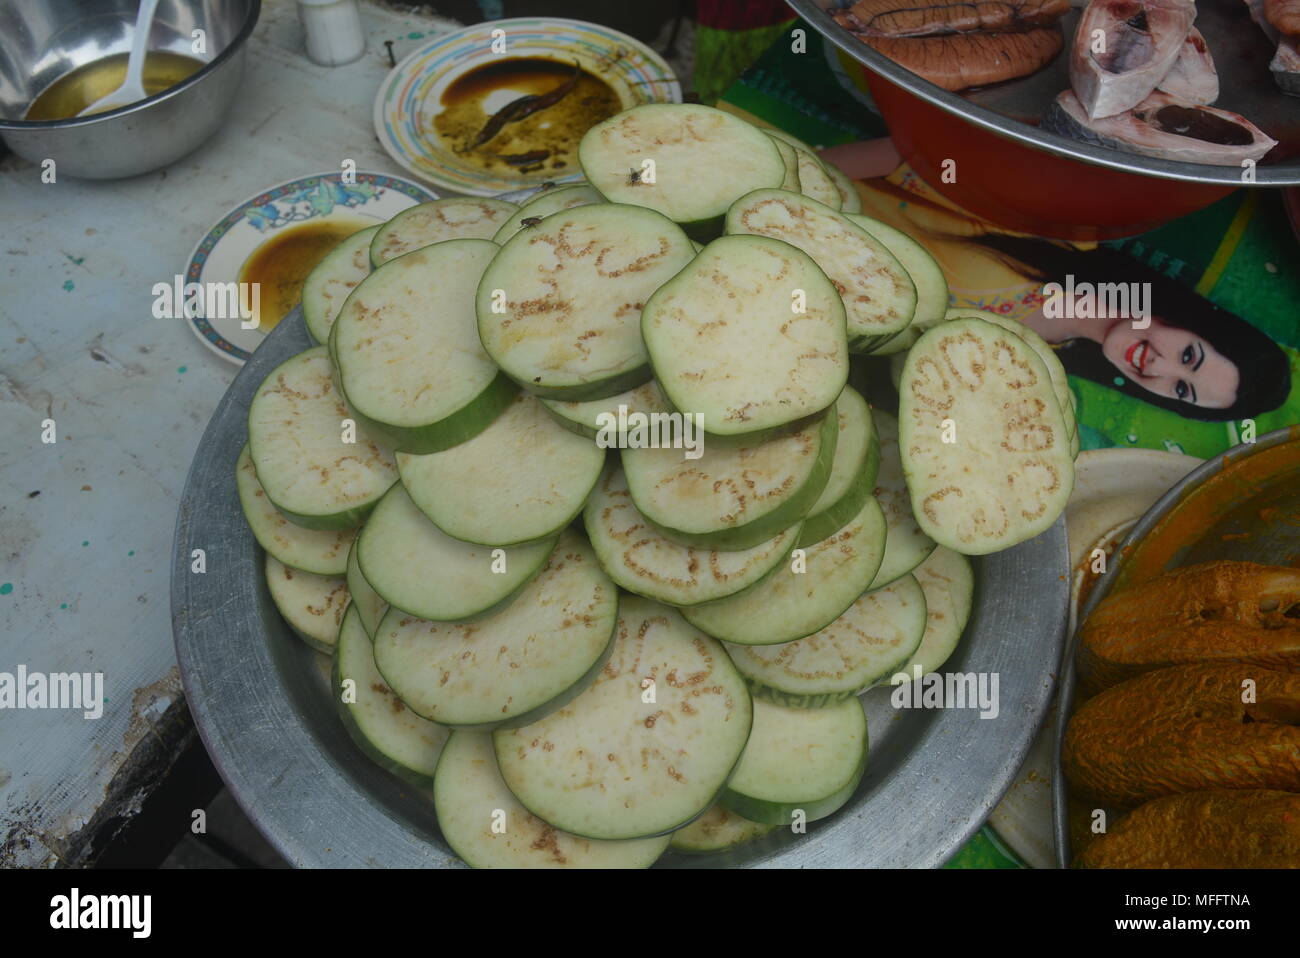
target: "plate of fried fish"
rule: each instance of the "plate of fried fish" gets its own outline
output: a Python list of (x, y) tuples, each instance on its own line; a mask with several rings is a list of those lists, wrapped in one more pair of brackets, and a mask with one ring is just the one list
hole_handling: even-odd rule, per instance
[(1063, 677), (1053, 788), (1059, 864), (1093, 868), (1300, 868), (1300, 568), (1300, 430), (1292, 426), (1237, 447), (1195, 469), (1152, 506), (1112, 554), (1112, 566), (1097, 583), (1084, 610)]

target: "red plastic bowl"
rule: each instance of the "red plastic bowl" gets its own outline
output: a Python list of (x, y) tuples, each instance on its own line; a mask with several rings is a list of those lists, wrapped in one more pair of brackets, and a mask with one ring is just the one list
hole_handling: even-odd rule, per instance
[[(862, 68), (868, 86), (900, 154), (922, 179), (967, 211), (1005, 228), (1044, 237), (1072, 240), (1102, 240), (1138, 234), (1202, 208), (1227, 195), (1235, 186), (1166, 179), (1096, 166), (1034, 148), (974, 125), (923, 100), (882, 77)], [(944, 159), (960, 157), (951, 184), (942, 181)]]

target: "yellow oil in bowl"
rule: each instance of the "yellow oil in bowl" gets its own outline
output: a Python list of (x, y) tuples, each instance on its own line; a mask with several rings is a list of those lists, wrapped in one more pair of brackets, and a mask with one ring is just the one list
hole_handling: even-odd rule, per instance
[[(75, 117), (85, 108), (120, 87), (125, 78), (129, 53), (119, 53), (80, 66), (56, 80), (35, 99), (23, 118), (30, 121), (51, 121)], [(151, 51), (146, 54), (142, 77), (144, 89), (150, 97), (186, 80), (205, 65), (204, 61), (168, 51)]]

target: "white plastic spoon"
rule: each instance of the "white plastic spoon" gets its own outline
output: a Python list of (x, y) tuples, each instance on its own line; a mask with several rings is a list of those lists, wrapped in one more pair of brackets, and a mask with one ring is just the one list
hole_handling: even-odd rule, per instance
[(151, 25), (159, 0), (142, 0), (135, 23), (132, 47), (129, 55), (126, 75), (120, 86), (83, 109), (77, 116), (84, 116), (119, 108), (144, 99), (147, 95), (143, 85), (143, 71)]

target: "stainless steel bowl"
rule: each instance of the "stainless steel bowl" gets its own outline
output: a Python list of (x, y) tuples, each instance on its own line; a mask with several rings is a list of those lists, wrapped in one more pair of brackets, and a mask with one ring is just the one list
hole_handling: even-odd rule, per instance
[[(312, 345), (298, 308), (276, 326), (245, 364), (218, 406), (198, 445), (178, 511), (172, 569), (172, 624), (187, 703), (214, 764), (251, 820), (291, 864), (318, 867), (451, 867), (458, 862), (437, 831), (429, 796), (368, 761), (352, 742), (337, 715), (325, 659), (292, 634), (275, 609), (262, 574), (261, 552), (242, 514), (233, 478), (235, 461), (246, 440), (248, 407), (263, 378), (282, 361)], [(944, 670), (997, 676), (1000, 712), (987, 721), (972, 709), (894, 709), (886, 687), (865, 694), (872, 755), (857, 794), (834, 816), (811, 824), (805, 836), (781, 830), (726, 854), (664, 856), (664, 867), (932, 867), (942, 864), (976, 831), (1010, 784), (1047, 712), (1063, 645), (1069, 587), (1064, 519), (1042, 534), (1003, 552), (976, 559), (976, 596), (965, 636)], [(191, 572), (191, 551), (206, 550), (207, 572)]]
[[(22, 119), (32, 103), (49, 85), (78, 67), (109, 56), (129, 52), (138, 3), (134, 0), (0, 0), (0, 135), (13, 152), (36, 164), (53, 159), (57, 174), (93, 179), (113, 179), (141, 174), (166, 165), (194, 150), (217, 130), (232, 103), (244, 70), (245, 44), (259, 17), (261, 0), (161, 0), (150, 33), (149, 51), (164, 50), (206, 60), (206, 65), (183, 82), (136, 103), (92, 117), (32, 122)], [(194, 30), (204, 30), (206, 53), (192, 53)]]

